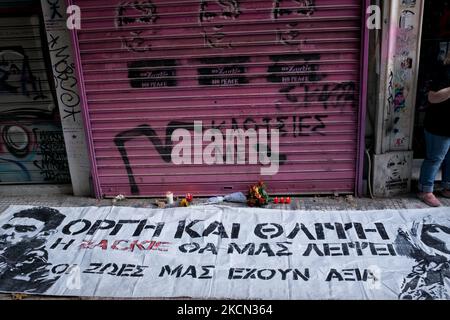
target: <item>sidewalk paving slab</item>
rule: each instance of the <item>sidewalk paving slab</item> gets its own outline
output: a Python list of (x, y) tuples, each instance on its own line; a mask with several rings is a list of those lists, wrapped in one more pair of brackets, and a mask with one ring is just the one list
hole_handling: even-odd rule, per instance
[[(344, 196), (298, 197), (292, 198), (292, 203), (289, 205), (279, 205), (271, 204), (266, 207), (269, 209), (273, 208), (291, 210), (302, 210), (309, 211), (316, 210), (320, 211), (341, 210), (358, 210), (362, 211), (367, 210), (404, 209), (415, 209), (428, 208), (413, 193), (407, 195), (389, 198), (358, 198), (351, 196)], [(10, 196), (0, 196), (0, 214), (4, 211), (11, 205), (49, 206), (50, 207), (75, 207), (98, 206), (118, 206), (142, 208), (157, 208), (154, 203), (156, 199), (127, 199), (115, 203), (110, 199), (103, 199), (99, 200), (92, 198), (68, 196), (66, 195), (53, 195), (51, 196), (28, 196), (24, 197)], [(199, 205), (206, 204), (206, 199), (194, 199), (194, 205)], [(439, 197), (444, 206), (450, 206), (450, 199)], [(233, 206), (246, 206), (241, 204), (224, 203), (222, 204)]]

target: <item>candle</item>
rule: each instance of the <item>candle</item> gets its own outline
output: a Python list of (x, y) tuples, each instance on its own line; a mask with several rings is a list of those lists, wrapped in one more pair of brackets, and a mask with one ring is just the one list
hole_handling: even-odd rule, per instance
[(275, 197), (274, 199), (274, 203), (277, 204), (279, 203), (279, 201), (278, 197)]
[(166, 195), (167, 204), (172, 205), (174, 202), (174, 196), (172, 192), (167, 192)]
[(285, 198), (283, 197), (281, 197), (280, 201), (283, 205), (285, 202)]
[(291, 199), (292, 198), (288, 197), (286, 199), (286, 204), (290, 204), (291, 203)]

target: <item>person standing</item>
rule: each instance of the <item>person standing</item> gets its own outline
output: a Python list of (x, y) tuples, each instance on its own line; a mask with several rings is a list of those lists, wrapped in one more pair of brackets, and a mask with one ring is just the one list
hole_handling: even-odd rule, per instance
[(429, 206), (434, 207), (438, 207), (442, 205), (434, 194), (434, 181), (442, 165), (442, 196), (446, 198), (450, 198), (450, 104), (450, 52), (444, 62), (437, 69), (433, 77), (428, 97), (430, 104), (426, 111), (424, 126), (425, 130), (426, 157), (422, 165), (419, 181), (419, 192), (418, 197)]

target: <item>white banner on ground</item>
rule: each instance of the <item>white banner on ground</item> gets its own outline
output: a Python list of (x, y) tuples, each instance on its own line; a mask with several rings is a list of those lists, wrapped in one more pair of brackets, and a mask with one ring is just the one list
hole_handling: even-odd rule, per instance
[(0, 292), (8, 292), (63, 296), (117, 297), (172, 297), (261, 299), (450, 299), (450, 208), (411, 210), (310, 212), (238, 208), (211, 206), (154, 210), (142, 208), (115, 207), (41, 208), (25, 206), (10, 206), (0, 217)]

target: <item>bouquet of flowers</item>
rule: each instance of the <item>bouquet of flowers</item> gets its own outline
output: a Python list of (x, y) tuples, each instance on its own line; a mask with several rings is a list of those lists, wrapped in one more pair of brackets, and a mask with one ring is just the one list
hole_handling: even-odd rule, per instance
[(249, 188), (249, 191), (247, 195), (247, 202), (248, 206), (253, 207), (261, 207), (267, 205), (269, 201), (269, 196), (266, 190), (266, 185), (261, 180), (259, 183), (254, 185)]
[(190, 205), (193, 201), (193, 195), (189, 193), (188, 193), (185, 198), (183, 198), (180, 202), (180, 206), (183, 207), (189, 207)]

